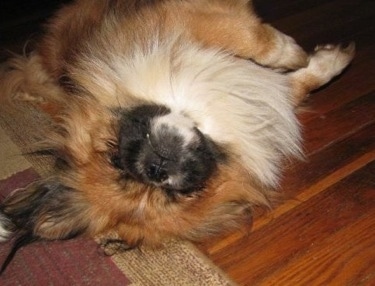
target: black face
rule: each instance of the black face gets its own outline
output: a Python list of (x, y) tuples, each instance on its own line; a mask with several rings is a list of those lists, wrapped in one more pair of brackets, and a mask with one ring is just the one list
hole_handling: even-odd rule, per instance
[(128, 175), (144, 183), (151, 184), (162, 188), (171, 193), (175, 192), (187, 194), (199, 190), (203, 187), (205, 182), (215, 170), (217, 162), (222, 156), (213, 142), (204, 136), (193, 124), (189, 119), (181, 115), (175, 116), (171, 116), (171, 111), (167, 108), (163, 106), (151, 105), (143, 105), (128, 111), (123, 112), (120, 123), (119, 146), (119, 157), (116, 161), (116, 165), (122, 169)]

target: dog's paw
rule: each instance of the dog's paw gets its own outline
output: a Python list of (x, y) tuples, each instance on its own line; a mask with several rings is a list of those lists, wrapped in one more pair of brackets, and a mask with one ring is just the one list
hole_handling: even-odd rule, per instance
[(283, 39), (284, 43), (283, 53), (280, 57), (278, 62), (276, 63), (280, 66), (278, 67), (284, 68), (290, 70), (295, 70), (301, 68), (306, 67), (308, 63), (308, 56), (306, 52), (296, 43), (294, 39), (288, 36), (284, 35)]
[(355, 52), (355, 44), (351, 42), (348, 46), (344, 47), (341, 45), (335, 45), (329, 44), (316, 46), (314, 53), (310, 57), (308, 67), (309, 71), (317, 77), (324, 81), (328, 81), (334, 77), (340, 74), (346, 66), (350, 63), (354, 56)]
[(279, 31), (273, 27), (269, 25), (263, 25), (264, 30), (261, 34), (258, 41), (257, 46), (261, 51), (257, 57), (253, 58), (254, 61), (260, 64), (281, 72), (286, 71), (295, 70), (306, 67), (308, 63), (308, 54), (297, 43), (293, 38)]
[(100, 242), (100, 246), (102, 251), (105, 255), (110, 256), (130, 250), (134, 248), (134, 247), (127, 245), (126, 242), (120, 239), (102, 239)]
[(306, 52), (299, 46), (293, 38), (289, 36), (279, 32), (275, 29), (275, 41), (274, 46), (276, 47), (271, 50), (268, 61), (269, 61), (268, 66), (275, 69), (282, 71), (289, 70), (296, 70), (307, 66), (308, 62), (308, 56)]

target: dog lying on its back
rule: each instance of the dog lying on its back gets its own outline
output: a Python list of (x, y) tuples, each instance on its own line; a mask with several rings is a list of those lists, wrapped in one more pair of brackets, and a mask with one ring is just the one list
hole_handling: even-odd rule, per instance
[(0, 218), (0, 240), (6, 240), (13, 235), (19, 236), (11, 255), (21, 246), (36, 239), (65, 239), (81, 234), (92, 236), (100, 235), (118, 238), (130, 247), (145, 245), (154, 247), (169, 239), (176, 238), (195, 240), (233, 228), (241, 221), (248, 218), (255, 207), (270, 207), (277, 196), (276, 188), (284, 157), (300, 157), (300, 131), (294, 110), (309, 92), (327, 83), (348, 65), (354, 54), (354, 44), (345, 48), (331, 45), (319, 46), (309, 57), (294, 40), (261, 21), (254, 13), (249, 1), (209, 0), (205, 1), (143, 0), (80, 0), (61, 9), (49, 23), (48, 30), (35, 51), (27, 57), (17, 57), (10, 60), (1, 84), (1, 93), (15, 100), (27, 100), (49, 113), (55, 121), (56, 129), (48, 132), (47, 146), (63, 164), (53, 177), (36, 182), (24, 189), (15, 192), (2, 203)]

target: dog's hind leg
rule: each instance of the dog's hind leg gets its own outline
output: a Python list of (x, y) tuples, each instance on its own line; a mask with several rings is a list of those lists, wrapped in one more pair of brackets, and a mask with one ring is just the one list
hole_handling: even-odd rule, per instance
[[(290, 70), (294, 70), (306, 66), (308, 62), (308, 56), (304, 50), (296, 43), (294, 39), (272, 27), (271, 25), (264, 23), (258, 18), (250, 3), (246, 1), (232, 1), (228, 8), (229, 9), (205, 10), (193, 15), (188, 22), (188, 27), (193, 37), (197, 40), (208, 46), (218, 47), (246, 59), (250, 59), (261, 65), (277, 69)], [(222, 0), (217, 2), (225, 3), (226, 1)]]
[(290, 76), (292, 85), (292, 99), (296, 106), (312, 91), (322, 86), (327, 83), (333, 78), (341, 73), (354, 57), (355, 51), (355, 44), (352, 43), (346, 47), (343, 47), (339, 45), (321, 45), (316, 47), (314, 52), (310, 57), (308, 66), (288, 74)]

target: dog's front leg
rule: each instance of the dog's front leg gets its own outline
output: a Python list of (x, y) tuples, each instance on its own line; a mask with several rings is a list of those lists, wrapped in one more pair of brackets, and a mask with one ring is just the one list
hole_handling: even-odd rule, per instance
[(341, 73), (354, 57), (355, 51), (355, 44), (352, 43), (346, 47), (343, 47), (339, 45), (321, 45), (316, 47), (314, 52), (310, 57), (309, 63), (307, 67), (298, 70), (290, 73), (289, 75), (291, 79), (293, 93), (292, 94), (292, 99), (296, 106), (312, 91), (322, 86), (327, 83), (333, 78)]

